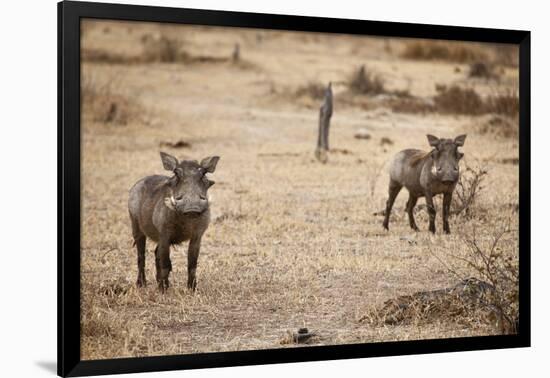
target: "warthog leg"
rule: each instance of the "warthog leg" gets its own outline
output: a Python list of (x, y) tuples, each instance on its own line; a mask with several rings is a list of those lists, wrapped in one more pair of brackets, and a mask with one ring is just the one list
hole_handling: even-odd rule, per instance
[(387, 231), (389, 228), (389, 219), (392, 207), (397, 196), (402, 188), (402, 185), (396, 181), (390, 180), (389, 189), (389, 197), (386, 203), (385, 217), (383, 222), (383, 226)]
[(445, 193), (443, 199), (443, 228), (445, 233), (450, 234), (450, 229), (448, 221), (448, 219), (450, 211), (450, 207), (452, 199), (452, 192), (448, 193)]
[(138, 274), (136, 283), (138, 287), (146, 286), (145, 267), (145, 259), (146, 239), (145, 235), (143, 235), (136, 239), (135, 238), (135, 243), (137, 251), (137, 256)]
[(198, 258), (200, 251), (201, 237), (195, 237), (190, 240), (188, 251), (188, 283), (187, 285), (189, 289), (195, 290), (197, 282), (196, 277), (196, 271)]
[(170, 258), (170, 246), (169, 242), (160, 241), (155, 251), (155, 256), (157, 276), (157, 280), (160, 292), (164, 292), (168, 289), (169, 285), (169, 274), (172, 269)]
[(140, 230), (139, 223), (135, 217), (130, 213), (130, 216), (132, 228), (132, 233), (137, 252), (137, 258), (138, 274), (136, 283), (138, 287), (144, 286), (146, 285), (145, 272), (145, 258), (146, 238), (145, 234)]
[(431, 192), (430, 191), (426, 191), (425, 195), (427, 208), (429, 215), (429, 230), (430, 232), (435, 233), (436, 231), (435, 224), (436, 210), (433, 201), (433, 197)]
[(410, 193), (409, 194), (409, 198), (406, 205), (406, 208), (409, 220), (410, 226), (413, 230), (418, 231), (419, 231), (415, 221), (414, 216), (413, 210), (417, 203), (418, 197)]

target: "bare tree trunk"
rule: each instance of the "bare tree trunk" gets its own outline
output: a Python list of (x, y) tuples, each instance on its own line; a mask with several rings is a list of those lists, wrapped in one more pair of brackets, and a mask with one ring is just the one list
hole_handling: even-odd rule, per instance
[(330, 121), (333, 111), (333, 96), (332, 91), (331, 84), (330, 82), (326, 90), (322, 106), (320, 107), (319, 118), (319, 131), (318, 136), (317, 147), (315, 153), (316, 158), (323, 163), (326, 163), (327, 159), (327, 152), (329, 149), (329, 135)]
[(232, 60), (235, 64), (236, 63), (240, 60), (240, 47), (239, 43), (236, 43), (234, 47), (234, 49), (232, 55)]

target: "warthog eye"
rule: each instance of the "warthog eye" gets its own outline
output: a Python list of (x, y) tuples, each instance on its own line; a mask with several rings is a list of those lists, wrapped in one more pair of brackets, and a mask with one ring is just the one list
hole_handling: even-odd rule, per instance
[(181, 201), (183, 198), (184, 197), (180, 195), (180, 196), (175, 197), (175, 198), (177, 201)]
[(442, 168), (441, 167), (437, 167), (437, 171), (440, 172), (442, 171)]

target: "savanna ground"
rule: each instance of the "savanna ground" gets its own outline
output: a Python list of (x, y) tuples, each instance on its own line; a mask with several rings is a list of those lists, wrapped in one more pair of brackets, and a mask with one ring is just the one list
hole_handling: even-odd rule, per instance
[[(517, 261), (518, 146), (517, 133), (517, 50), (506, 46), (237, 29), (99, 21), (82, 22), (82, 176), (81, 355), (88, 359), (293, 347), (291, 333), (303, 326), (316, 333), (308, 345), (319, 345), (488, 335), (500, 332), (491, 322), (475, 316), (415, 318), (393, 324), (376, 319), (376, 309), (390, 299), (420, 291), (451, 287), (464, 277), (483, 277), (483, 271), (464, 261), (471, 254), (473, 231), (483, 250), (505, 224), (509, 229), (499, 240), (496, 250), (510, 261)], [(128, 189), (143, 176), (163, 173), (159, 149), (182, 158), (199, 160), (210, 155), (221, 155), (211, 190), (212, 221), (203, 239), (198, 270), (198, 289), (194, 294), (186, 288), (186, 244), (172, 250), (171, 288), (162, 296), (155, 283), (153, 244), (148, 241), (146, 268), (148, 287), (136, 289), (137, 266), (127, 211)], [(487, 172), (469, 210), (451, 218), (451, 235), (443, 235), (439, 199), (436, 235), (427, 233), (428, 216), (422, 208), (417, 212), (418, 234), (410, 230), (404, 210), (407, 194), (402, 190), (393, 210), (389, 233), (382, 229), (380, 213), (387, 197), (387, 165), (393, 154), (404, 148), (428, 149), (426, 133), (448, 138), (467, 133), (462, 166)], [(327, 164), (320, 164), (314, 156), (322, 89), (332, 80), (335, 100)], [(364, 64), (367, 85), (353, 89), (353, 74)], [(355, 139), (358, 129), (367, 139)], [(239, 47), (239, 57), (233, 58), (236, 43)]]

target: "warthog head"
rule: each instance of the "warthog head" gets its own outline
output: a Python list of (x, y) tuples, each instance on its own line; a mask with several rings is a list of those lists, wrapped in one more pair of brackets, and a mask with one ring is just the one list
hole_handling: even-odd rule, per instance
[(165, 198), (165, 203), (167, 207), (179, 213), (191, 216), (201, 214), (208, 209), (209, 204), (208, 201), (207, 190), (215, 183), (206, 177), (206, 173), (213, 173), (219, 160), (218, 156), (207, 157), (200, 162), (187, 160), (179, 162), (176, 158), (163, 152), (159, 152), (165, 169), (174, 173), (174, 176), (170, 178), (169, 182), (171, 195)]
[(432, 174), (439, 180), (444, 183), (454, 183), (458, 181), (459, 177), (459, 160), (462, 158), (464, 154), (458, 151), (458, 147), (463, 146), (467, 135), (460, 135), (453, 140), (451, 139), (440, 139), (432, 135), (427, 135), (429, 143), (434, 149), (431, 153), (433, 161)]

